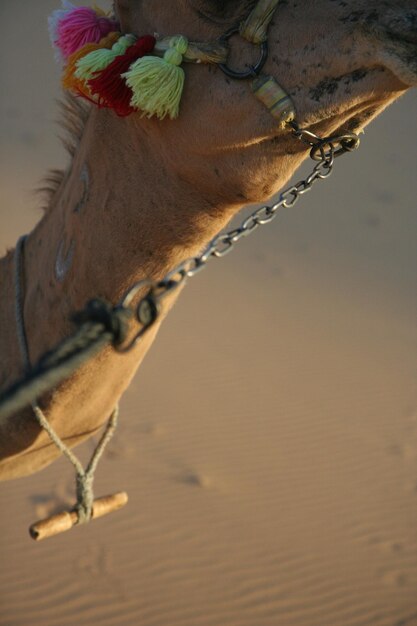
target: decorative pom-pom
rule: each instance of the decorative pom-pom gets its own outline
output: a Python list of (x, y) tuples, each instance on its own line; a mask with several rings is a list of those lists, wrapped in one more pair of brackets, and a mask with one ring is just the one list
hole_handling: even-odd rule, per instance
[(65, 59), (88, 43), (97, 43), (109, 33), (118, 29), (118, 23), (114, 20), (104, 16), (102, 13), (88, 7), (73, 7), (70, 3), (66, 3), (63, 10), (57, 12), (50, 18), (50, 30), (53, 37), (53, 43), (61, 53), (64, 59)]
[(68, 60), (62, 79), (62, 84), (65, 89), (70, 90), (76, 93), (84, 95), (89, 95), (89, 90), (84, 80), (79, 79), (75, 76), (76, 66), (77, 62), (83, 57), (92, 52), (104, 48), (111, 48), (117, 41), (120, 37), (122, 33), (112, 32), (104, 38), (97, 44), (88, 44), (84, 46), (79, 50), (71, 55)]
[(126, 116), (134, 112), (134, 110), (130, 103), (133, 94), (131, 89), (126, 83), (122, 74), (128, 71), (133, 62), (152, 52), (156, 42), (155, 38), (151, 36), (143, 36), (131, 46), (127, 50), (124, 54), (117, 57), (102, 71), (97, 73), (92, 79), (88, 81), (88, 86), (92, 95), (97, 97), (99, 106), (111, 108), (120, 116)]
[(130, 34), (121, 36), (111, 49), (101, 48), (91, 52), (85, 56), (82, 56), (76, 63), (75, 77), (81, 80), (87, 81), (94, 76), (95, 73), (105, 69), (116, 57), (125, 53), (129, 46), (131, 46), (136, 41), (136, 37)]
[(149, 117), (156, 115), (159, 119), (163, 119), (168, 115), (172, 120), (178, 116), (180, 103), (184, 85), (185, 75), (183, 70), (180, 66), (183, 60), (183, 56), (188, 48), (188, 40), (182, 36), (177, 36), (172, 38), (170, 45), (163, 58), (149, 56), (145, 56), (135, 62), (123, 76), (126, 80), (127, 85), (132, 89), (133, 95), (130, 103), (132, 107), (142, 110)]
[[(77, 7), (67, 0), (62, 0), (62, 9), (55, 10), (48, 18), (48, 28), (51, 42), (55, 47), (58, 37), (58, 25), (68, 14), (68, 13)], [(59, 53), (59, 50), (56, 51)]]
[(57, 45), (58, 35), (58, 27), (59, 23), (67, 17), (70, 12), (77, 8), (77, 7), (67, 0), (62, 0), (62, 9), (55, 10), (48, 18), (48, 28), (50, 40), (55, 52), (55, 60), (59, 63), (63, 63), (65, 60), (61, 50)]

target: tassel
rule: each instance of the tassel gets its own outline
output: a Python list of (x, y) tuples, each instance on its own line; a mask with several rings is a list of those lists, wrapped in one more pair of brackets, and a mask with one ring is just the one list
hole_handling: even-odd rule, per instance
[(94, 51), (79, 59), (76, 63), (75, 77), (81, 80), (86, 81), (93, 77), (95, 73), (105, 69), (118, 56), (124, 54), (128, 48), (136, 41), (136, 37), (133, 35), (122, 35), (112, 47), (111, 49), (101, 48)]
[(62, 55), (59, 49), (56, 44), (58, 37), (58, 25), (68, 14), (68, 13), (77, 7), (67, 0), (62, 0), (62, 9), (55, 10), (48, 18), (48, 29), (51, 42), (56, 51), (56, 57), (57, 61), (63, 61)]
[(75, 52), (88, 43), (99, 43), (100, 40), (111, 32), (118, 30), (118, 23), (114, 20), (104, 16), (102, 14), (88, 7), (74, 7), (68, 2), (64, 2), (64, 9), (56, 12), (51, 16), (49, 24), (50, 33), (53, 38), (53, 44), (60, 52), (64, 60), (67, 59)]
[[(48, 18), (48, 27), (50, 38), (52, 45), (55, 45), (55, 43), (58, 38), (58, 24), (67, 17), (70, 12), (77, 8), (73, 3), (68, 0), (62, 0), (62, 9), (55, 10)], [(95, 10), (99, 17), (107, 17), (104, 11), (95, 5), (94, 5), (93, 9)]]
[(62, 84), (64, 89), (73, 91), (77, 93), (85, 93), (85, 95), (89, 93), (89, 91), (86, 87), (85, 81), (79, 79), (75, 76), (76, 64), (82, 57), (96, 50), (104, 48), (111, 48), (116, 42), (120, 38), (121, 34), (117, 32), (113, 32), (108, 35), (97, 44), (87, 44), (69, 57), (62, 79)]
[(133, 62), (153, 51), (156, 41), (154, 37), (150, 36), (143, 36), (136, 43), (129, 47), (124, 55), (119, 56), (107, 67), (102, 71), (96, 74), (88, 83), (91, 94), (98, 97), (99, 106), (111, 108), (120, 116), (127, 116), (135, 111), (130, 104), (133, 94), (131, 89), (122, 77), (122, 74), (128, 71)]
[(184, 71), (180, 66), (188, 47), (188, 40), (182, 36), (177, 36), (172, 38), (170, 47), (165, 54), (163, 59), (158, 57), (146, 56), (135, 62), (123, 76), (126, 80), (127, 84), (133, 91), (133, 96), (131, 100), (131, 106), (141, 110), (150, 117), (156, 115), (159, 119), (163, 119), (168, 115), (172, 120), (178, 116), (180, 103), (184, 85), (185, 77)]

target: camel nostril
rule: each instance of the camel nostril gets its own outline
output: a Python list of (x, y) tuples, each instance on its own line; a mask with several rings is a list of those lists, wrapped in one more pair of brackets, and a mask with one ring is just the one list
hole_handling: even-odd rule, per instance
[(401, 22), (399, 21), (393, 22), (388, 25), (385, 31), (385, 36), (389, 39), (393, 41), (397, 41), (400, 43), (406, 43), (417, 44), (417, 18), (415, 26), (410, 20), (410, 22), (402, 20)]
[(368, 39), (374, 43), (376, 56), (381, 64), (395, 75), (404, 85), (409, 87), (417, 84), (417, 9), (410, 9), (396, 10), (392, 9), (382, 15), (378, 21), (364, 25), (363, 29)]
[(381, 31), (387, 39), (404, 43), (412, 43), (417, 44), (417, 10), (396, 11), (391, 10), (382, 18), (381, 22), (375, 25), (375, 29)]

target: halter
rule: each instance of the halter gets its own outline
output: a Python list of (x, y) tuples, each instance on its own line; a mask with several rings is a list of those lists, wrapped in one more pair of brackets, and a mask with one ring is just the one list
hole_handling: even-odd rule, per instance
[[(51, 39), (64, 66), (63, 86), (100, 107), (113, 109), (118, 115), (123, 116), (139, 111), (148, 116), (177, 118), (180, 111), (180, 105), (185, 79), (182, 63), (209, 64), (218, 65), (223, 73), (233, 79), (250, 81), (252, 93), (269, 111), (281, 129), (290, 129), (295, 136), (311, 147), (310, 156), (315, 160), (320, 160), (325, 150), (331, 149), (336, 157), (359, 146), (359, 138), (353, 133), (321, 138), (310, 131), (300, 128), (296, 120), (296, 108), (290, 96), (275, 78), (262, 72), (268, 57), (268, 29), (282, 0), (260, 0), (242, 23), (236, 24), (217, 40), (209, 42), (192, 42), (182, 35), (165, 37), (141, 36), (121, 33), (119, 23), (99, 10), (86, 7), (75, 7), (67, 0), (63, 0), (63, 9), (54, 12), (49, 21)], [(236, 34), (259, 49), (259, 60), (242, 71), (231, 68), (228, 62), (230, 51), (230, 39)]]

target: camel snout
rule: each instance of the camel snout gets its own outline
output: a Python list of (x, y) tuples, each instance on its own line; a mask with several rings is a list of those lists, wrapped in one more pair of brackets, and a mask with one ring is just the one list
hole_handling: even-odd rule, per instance
[(388, 69), (402, 82), (408, 87), (417, 86), (417, 9), (409, 8), (410, 9), (391, 10), (378, 20), (378, 22), (368, 26), (368, 34), (372, 36), (376, 41), (378, 53), (378, 57), (382, 64)]

